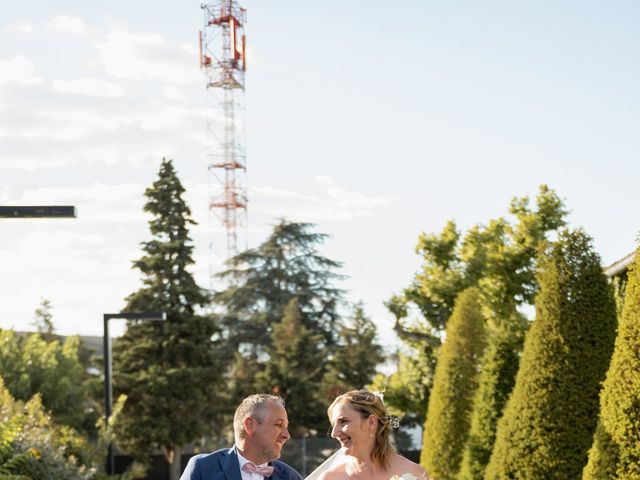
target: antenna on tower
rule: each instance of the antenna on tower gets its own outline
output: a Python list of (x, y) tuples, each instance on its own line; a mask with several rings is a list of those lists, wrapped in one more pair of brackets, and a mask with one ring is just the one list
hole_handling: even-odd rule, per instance
[[(246, 227), (247, 220), (246, 155), (243, 120), (246, 61), (246, 41), (244, 31), (246, 19), (246, 10), (240, 6), (236, 0), (215, 0), (201, 3), (201, 7), (204, 13), (204, 28), (199, 32), (200, 66), (206, 77), (207, 99), (207, 132), (210, 144), (207, 154), (209, 185), (209, 211), (217, 214), (226, 232), (227, 250), (228, 258), (238, 253), (239, 236), (238, 229)], [(212, 241), (209, 248), (213, 248)]]

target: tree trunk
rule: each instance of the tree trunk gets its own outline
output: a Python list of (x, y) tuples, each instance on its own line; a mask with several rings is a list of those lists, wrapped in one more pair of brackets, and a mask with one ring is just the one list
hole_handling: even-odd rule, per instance
[(179, 480), (181, 473), (181, 468), (182, 446), (171, 446), (169, 447), (165, 447), (165, 458), (169, 465), (169, 480)]

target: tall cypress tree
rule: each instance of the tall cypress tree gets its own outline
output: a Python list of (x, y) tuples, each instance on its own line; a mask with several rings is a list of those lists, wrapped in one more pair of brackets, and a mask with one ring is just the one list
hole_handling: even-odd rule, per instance
[(578, 479), (586, 462), (597, 418), (600, 383), (604, 378), (612, 349), (616, 325), (615, 306), (607, 280), (601, 268), (599, 256), (593, 251), (589, 237), (580, 230), (573, 232), (562, 232), (557, 241), (551, 244), (541, 259), (538, 275), (540, 291), (536, 299), (536, 318), (527, 334), (515, 386), (498, 425), (492, 456), (485, 472), (485, 480), (519, 479), (534, 480), (554, 478), (566, 480)]
[(127, 394), (127, 401), (116, 427), (119, 444), (138, 458), (146, 458), (154, 448), (162, 449), (170, 466), (171, 478), (176, 479), (179, 474), (182, 447), (212, 430), (211, 425), (217, 417), (221, 394), (226, 387), (222, 376), (223, 366), (211, 337), (218, 331), (212, 319), (199, 313), (197, 309), (207, 304), (208, 298), (205, 292), (197, 285), (189, 268), (194, 262), (192, 256), (193, 247), (188, 231), (189, 225), (195, 224), (191, 217), (191, 212), (182, 197), (184, 190), (170, 160), (162, 159), (157, 181), (144, 192), (147, 199), (144, 210), (152, 215), (149, 225), (152, 239), (142, 244), (144, 255), (132, 263), (142, 274), (143, 287), (128, 297), (125, 311), (133, 312), (156, 311), (166, 312), (166, 322), (130, 322), (127, 331), (114, 347), (114, 384), (116, 392)]
[(635, 261), (629, 272), (624, 305), (614, 351), (601, 396), (600, 415), (593, 445), (589, 453), (589, 461), (583, 473), (583, 480), (640, 480), (640, 299), (640, 249), (636, 251)]
[(527, 321), (514, 309), (512, 315), (519, 318), (504, 322), (489, 330), (486, 351), (482, 359), (478, 381), (478, 388), (475, 395), (471, 417), (471, 424), (468, 438), (466, 442), (458, 480), (482, 480), (484, 476), (484, 471), (490, 458), (495, 439), (497, 423), (502, 414), (505, 405), (514, 385), (519, 363), (519, 353), (522, 347), (524, 332), (518, 325)]
[(457, 473), (469, 427), (469, 416), (477, 383), (478, 365), (484, 348), (485, 326), (481, 311), (478, 292), (476, 288), (470, 288), (460, 293), (455, 303), (452, 315), (447, 324), (446, 340), (441, 349), (437, 363), (432, 391), (430, 397), (424, 431), (422, 454), (420, 462), (431, 476), (440, 480), (453, 480)]

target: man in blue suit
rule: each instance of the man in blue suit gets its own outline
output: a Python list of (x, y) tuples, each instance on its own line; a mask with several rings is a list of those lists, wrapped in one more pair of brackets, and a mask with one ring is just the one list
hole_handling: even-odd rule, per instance
[(288, 419), (283, 399), (277, 396), (264, 394), (255, 394), (244, 399), (235, 411), (234, 420), (234, 428), (235, 444), (232, 448), (219, 450), (213, 453), (196, 455), (190, 459), (180, 480), (302, 480), (301, 476), (295, 469), (276, 459), (280, 458), (283, 445), (290, 437), (288, 430)]

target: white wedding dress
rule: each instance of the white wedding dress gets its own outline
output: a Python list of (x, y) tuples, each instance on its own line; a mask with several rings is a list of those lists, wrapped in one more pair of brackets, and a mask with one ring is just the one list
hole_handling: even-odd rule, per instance
[[(336, 463), (342, 460), (345, 454), (343, 449), (339, 449), (309, 475), (304, 480), (316, 480), (323, 473), (330, 468)], [(429, 480), (429, 477), (426, 473), (418, 477), (410, 473), (403, 473), (405, 474), (391, 476), (389, 480)]]
[(329, 457), (318, 467), (310, 474), (304, 480), (315, 480), (323, 473), (327, 470), (344, 456), (344, 452), (343, 449), (339, 449)]

